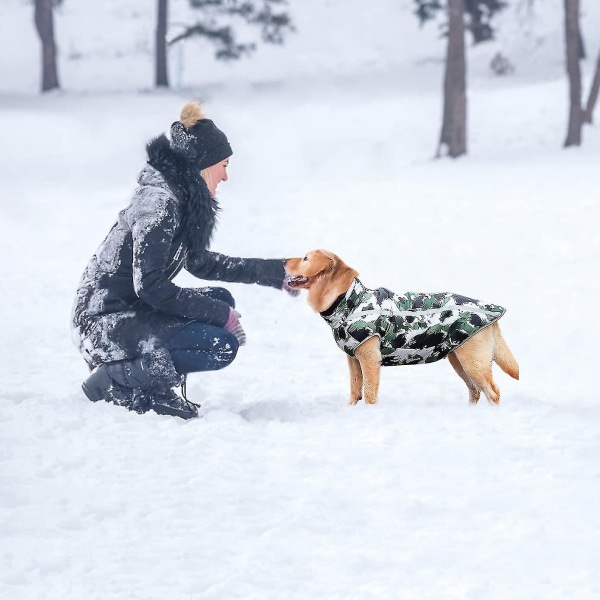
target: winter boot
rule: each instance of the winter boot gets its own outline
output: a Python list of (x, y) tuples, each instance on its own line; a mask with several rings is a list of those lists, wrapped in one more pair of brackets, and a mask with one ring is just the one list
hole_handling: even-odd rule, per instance
[(115, 383), (111, 385), (105, 397), (105, 401), (124, 407), (131, 411), (137, 412), (139, 415), (149, 411), (151, 407), (148, 394), (144, 394), (143, 390), (128, 388)]
[(153, 349), (151, 353), (146, 353), (136, 359), (106, 363), (95, 368), (81, 386), (90, 401), (104, 400), (122, 406), (139, 413), (143, 413), (152, 410), (158, 414), (175, 416), (186, 419), (195, 418), (198, 414), (197, 406), (176, 394), (171, 388), (176, 385), (182, 385), (186, 379), (177, 372), (167, 351), (163, 349)]
[[(119, 361), (103, 364), (93, 369), (90, 375), (82, 384), (82, 388), (89, 400), (96, 402), (105, 399), (111, 387), (115, 384), (124, 388), (144, 390), (150, 386), (151, 380), (147, 369), (143, 363), (141, 358), (129, 361)], [(118, 394), (123, 392), (119, 389)]]
[(183, 419), (191, 419), (198, 416), (198, 406), (184, 398), (180, 397), (174, 390), (170, 389), (162, 392), (152, 391), (148, 396), (149, 408), (160, 415), (167, 415), (179, 417)]

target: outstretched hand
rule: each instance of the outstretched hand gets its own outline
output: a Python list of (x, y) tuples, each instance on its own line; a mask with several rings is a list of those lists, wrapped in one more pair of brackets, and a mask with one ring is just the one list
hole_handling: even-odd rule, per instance
[(286, 292), (291, 296), (293, 297), (297, 297), (300, 293), (300, 289), (295, 289), (289, 286), (287, 282), (287, 278), (285, 278), (281, 289)]
[(241, 347), (246, 343), (246, 335), (244, 330), (239, 320), (241, 316), (237, 311), (231, 308), (230, 311), (228, 321), (225, 323), (224, 328), (231, 333), (236, 337)]

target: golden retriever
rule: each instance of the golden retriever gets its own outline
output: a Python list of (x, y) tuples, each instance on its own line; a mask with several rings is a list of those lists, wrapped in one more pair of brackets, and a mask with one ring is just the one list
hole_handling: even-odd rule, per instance
[(492, 376), (492, 361), (496, 362), (502, 370), (515, 379), (519, 379), (519, 366), (502, 335), (497, 321), (504, 313), (504, 308), (452, 293), (422, 294), (408, 292), (400, 297), (384, 287), (373, 290), (364, 287), (358, 278), (358, 272), (343, 262), (337, 255), (325, 250), (318, 249), (309, 252), (303, 257), (284, 259), (287, 285), (295, 289), (308, 289), (308, 304), (323, 316), (333, 330), (336, 343), (346, 352), (350, 374), (350, 393), (349, 404), (355, 404), (364, 397), (366, 404), (377, 403), (381, 366), (431, 362), (447, 357), (455, 371), (467, 385), (470, 403), (477, 403), (482, 391), (490, 403), (499, 404), (500, 391)]

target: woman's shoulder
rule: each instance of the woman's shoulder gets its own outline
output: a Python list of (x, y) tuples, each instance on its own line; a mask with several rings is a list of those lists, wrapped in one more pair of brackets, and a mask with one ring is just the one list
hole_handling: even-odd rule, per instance
[(128, 210), (130, 219), (151, 218), (154, 220), (162, 220), (166, 218), (177, 220), (181, 217), (181, 204), (177, 197), (169, 187), (159, 171), (155, 169), (150, 165), (146, 165), (139, 174), (137, 187)]
[(153, 191), (156, 193), (162, 192), (174, 197), (175, 196), (168, 184), (166, 179), (161, 171), (160, 171), (151, 165), (147, 163), (141, 170), (137, 178), (138, 187), (137, 191), (142, 191), (145, 189), (149, 191)]
[(134, 196), (139, 196), (149, 200), (154, 198), (158, 201), (172, 201), (177, 202), (178, 198), (174, 191), (170, 187), (162, 173), (152, 166), (147, 163), (138, 175), (138, 184)]

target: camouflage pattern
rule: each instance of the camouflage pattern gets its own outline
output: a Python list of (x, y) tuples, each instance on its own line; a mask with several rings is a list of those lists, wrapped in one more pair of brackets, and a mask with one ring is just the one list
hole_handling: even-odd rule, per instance
[(352, 358), (357, 347), (371, 337), (378, 336), (381, 342), (382, 366), (388, 366), (427, 363), (440, 360), (481, 330), (497, 321), (506, 312), (503, 307), (452, 293), (422, 293), (408, 292), (398, 295), (385, 288), (368, 289), (356, 278), (348, 291), (336, 301), (332, 307), (320, 314), (331, 327), (337, 345)]

